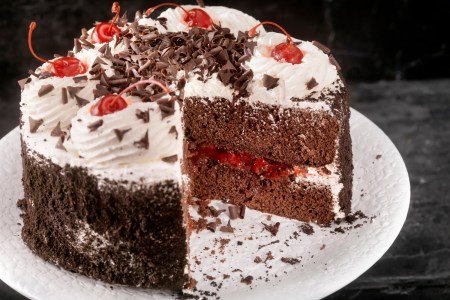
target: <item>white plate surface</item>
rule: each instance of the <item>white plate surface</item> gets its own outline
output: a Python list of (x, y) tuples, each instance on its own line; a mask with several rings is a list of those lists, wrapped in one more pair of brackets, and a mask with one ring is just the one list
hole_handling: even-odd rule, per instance
[[(193, 276), (198, 281), (197, 288), (217, 293), (222, 299), (321, 299), (351, 282), (373, 265), (391, 246), (401, 229), (406, 218), (410, 197), (410, 186), (407, 170), (399, 153), (387, 136), (373, 123), (357, 111), (352, 110), (351, 121), (351, 133), (353, 141), (354, 165), (354, 181), (352, 211), (360, 210), (368, 216), (375, 218), (361, 219), (351, 225), (346, 224), (334, 225), (330, 228), (323, 228), (313, 225), (314, 235), (307, 235), (298, 230), (302, 223), (277, 217), (268, 220), (266, 214), (248, 210), (244, 220), (233, 220), (234, 234), (204, 231), (191, 237), (192, 250), (191, 257), (196, 257), (202, 264), (193, 264)], [(55, 299), (173, 299), (172, 295), (163, 292), (110, 285), (66, 271), (42, 260), (31, 252), (22, 241), (20, 235), (22, 221), (16, 203), (23, 195), (21, 176), (22, 170), (20, 152), (19, 132), (17, 127), (0, 141), (0, 279), (22, 294), (32, 299), (50, 300)], [(261, 222), (272, 224), (278, 221), (282, 224), (276, 237), (263, 229)], [(298, 258), (300, 263), (293, 265), (282, 262), (281, 257)], [(253, 276), (253, 283), (249, 285), (240, 282), (242, 277)], [(337, 228), (353, 227), (343, 233), (333, 231)], [(265, 262), (257, 264), (253, 261), (257, 255)], [(228, 214), (221, 214), (222, 222), (228, 222)], [(269, 250), (274, 259), (267, 259)], [(216, 283), (223, 287), (217, 292)], [(225, 240), (225, 245), (221, 246), (220, 239)], [(231, 276), (224, 280), (223, 274)], [(261, 245), (272, 244), (259, 249)], [(216, 201), (215, 206), (223, 205)]]

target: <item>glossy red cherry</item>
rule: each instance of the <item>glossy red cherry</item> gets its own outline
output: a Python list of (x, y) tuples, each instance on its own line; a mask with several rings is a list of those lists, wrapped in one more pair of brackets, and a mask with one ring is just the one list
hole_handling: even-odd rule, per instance
[(32, 34), (36, 27), (36, 23), (31, 21), (29, 29), (28, 40), (29, 49), (32, 55), (37, 59), (43, 62), (48, 63), (52, 65), (50, 72), (55, 76), (60, 77), (72, 77), (81, 74), (85, 73), (87, 70), (87, 66), (80, 61), (76, 58), (72, 57), (67, 57), (69, 56), (59, 58), (55, 60), (51, 61), (46, 60), (38, 56), (34, 51), (32, 45)]
[(98, 116), (102, 116), (114, 113), (121, 110), (125, 109), (128, 105), (127, 101), (120, 96), (139, 85), (146, 84), (155, 84), (162, 88), (165, 93), (169, 94), (170, 90), (164, 85), (160, 82), (152, 79), (143, 80), (136, 83), (128, 87), (118, 94), (116, 95), (112, 94), (106, 95), (100, 99), (97, 103), (90, 107), (90, 111), (91, 115)]
[(121, 31), (115, 24), (115, 23), (119, 17), (120, 11), (120, 6), (118, 2), (114, 2), (112, 6), (112, 10), (111, 11), (116, 14), (111, 22), (103, 22), (97, 25), (96, 26), (92, 34), (92, 41), (95, 43), (104, 43), (112, 41), (114, 37), (119, 35)]
[(206, 29), (210, 28), (213, 24), (211, 17), (203, 10), (198, 8), (194, 8), (189, 10), (184, 9), (183, 7), (177, 4), (171, 3), (163, 3), (150, 8), (144, 13), (148, 16), (154, 12), (158, 8), (164, 6), (174, 6), (179, 8), (183, 10), (184, 12), (183, 20), (190, 28), (197, 27)]
[(254, 36), (256, 33), (256, 29), (260, 26), (266, 24), (272, 25), (278, 28), (285, 34), (289, 41), (289, 43), (280, 43), (272, 50), (271, 55), (274, 59), (280, 62), (285, 62), (293, 64), (300, 64), (302, 61), (304, 55), (300, 49), (294, 44), (291, 36), (279, 25), (273, 22), (265, 21), (255, 26), (249, 30), (249, 36)]

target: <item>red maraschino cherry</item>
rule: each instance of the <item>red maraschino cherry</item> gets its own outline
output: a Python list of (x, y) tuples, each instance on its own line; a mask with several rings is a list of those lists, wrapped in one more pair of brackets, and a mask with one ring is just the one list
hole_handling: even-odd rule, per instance
[(157, 8), (164, 6), (174, 6), (179, 8), (183, 10), (185, 14), (184, 15), (183, 20), (187, 23), (188, 27), (192, 28), (193, 27), (197, 27), (207, 29), (212, 26), (213, 22), (210, 16), (203, 10), (198, 8), (194, 8), (189, 10), (184, 9), (183, 7), (177, 4), (171, 3), (162, 3), (149, 9), (144, 13), (149, 17)]
[(94, 29), (92, 36), (92, 41), (96, 43), (104, 43), (112, 41), (114, 37), (119, 35), (121, 31), (115, 24), (115, 23), (119, 17), (120, 11), (120, 6), (118, 2), (114, 2), (111, 11), (116, 14), (111, 22), (103, 22), (97, 25)]
[(294, 43), (291, 36), (279, 25), (273, 22), (268, 21), (264, 21), (249, 30), (249, 36), (254, 36), (256, 33), (256, 29), (260, 26), (266, 24), (272, 25), (278, 28), (285, 34), (289, 41), (289, 43), (280, 43), (272, 50), (271, 55), (274, 59), (280, 62), (285, 62), (293, 64), (300, 64), (302, 61), (303, 56), (304, 56), (302, 52)]
[(61, 77), (72, 77), (86, 72), (87, 68), (81, 61), (74, 57), (70, 57), (68, 56), (59, 58), (52, 61), (45, 60), (37, 55), (34, 51), (32, 45), (32, 34), (36, 27), (36, 23), (31, 21), (29, 29), (28, 40), (29, 49), (32, 55), (37, 59), (43, 62), (48, 63), (52, 65), (52, 69), (50, 71), (54, 76)]
[(128, 105), (127, 101), (120, 96), (139, 85), (146, 84), (153, 84), (157, 85), (162, 88), (165, 93), (169, 94), (171, 91), (165, 85), (158, 81), (151, 79), (147, 80), (143, 80), (136, 83), (128, 87), (118, 94), (117, 95), (113, 94), (106, 95), (100, 99), (97, 103), (90, 107), (90, 111), (91, 115), (98, 116), (102, 116), (114, 113), (121, 110), (125, 109)]

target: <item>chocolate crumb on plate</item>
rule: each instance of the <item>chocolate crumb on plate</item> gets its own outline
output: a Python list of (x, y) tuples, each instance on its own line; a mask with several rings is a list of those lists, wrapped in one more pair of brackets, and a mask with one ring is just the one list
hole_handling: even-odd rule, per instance
[(308, 235), (312, 235), (314, 232), (314, 231), (313, 227), (309, 224), (304, 224), (300, 225), (300, 228), (302, 232)]
[(234, 233), (234, 229), (231, 225), (231, 223), (229, 220), (228, 223), (226, 226), (221, 226), (220, 229), (221, 232), (232, 233)]
[(280, 222), (277, 222), (274, 224), (269, 225), (262, 222), (263, 225), (265, 230), (269, 231), (273, 236), (276, 236), (279, 230), (280, 224)]
[(320, 248), (320, 250), (321, 250), (325, 249), (326, 245), (324, 244), (322, 244)]
[(297, 264), (301, 262), (302, 261), (296, 258), (288, 257), (282, 257), (281, 260), (282, 262), (293, 265)]
[(261, 263), (262, 261), (261, 257), (260, 256), (256, 256), (254, 260), (255, 263)]
[(376, 158), (377, 160), (381, 158), (383, 156), (379, 154), (376, 156)]
[(242, 278), (241, 279), (241, 283), (244, 283), (248, 285), (252, 284), (253, 278), (254, 280), (253, 276), (247, 276)]

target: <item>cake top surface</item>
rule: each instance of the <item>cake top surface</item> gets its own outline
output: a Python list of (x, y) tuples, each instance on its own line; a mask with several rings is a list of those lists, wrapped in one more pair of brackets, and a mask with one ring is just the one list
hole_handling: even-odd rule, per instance
[[(315, 42), (307, 42), (294, 39), (296, 45), (304, 55), (301, 65), (276, 60), (269, 54), (275, 46), (286, 41), (286, 36), (280, 33), (266, 32), (261, 25), (256, 36), (248, 36), (249, 29), (259, 24), (256, 19), (238, 10), (219, 6), (208, 6), (203, 8), (211, 17), (215, 25), (208, 29), (190, 28), (183, 20), (183, 11), (178, 8), (165, 10), (158, 18), (144, 17), (137, 13), (133, 23), (121, 18), (117, 20), (116, 25), (121, 34), (107, 43), (95, 43), (95, 27), (88, 30), (76, 41), (74, 49), (69, 55), (79, 59), (87, 69), (85, 73), (76, 76), (58, 77), (51, 74), (52, 62), (46, 62), (24, 83), (21, 101), (23, 127), (22, 134), (29, 148), (61, 165), (69, 164), (89, 167), (96, 174), (127, 179), (141, 177), (137, 171), (132, 177), (130, 169), (138, 169), (144, 164), (147, 179), (157, 180), (180, 177), (177, 165), (181, 152), (181, 101), (188, 97), (216, 99), (240, 100), (290, 108), (321, 110), (332, 113), (327, 94), (341, 90), (343, 86), (336, 64), (328, 55), (326, 48)], [(107, 94), (118, 93), (134, 82), (144, 78), (154, 78), (166, 84), (173, 92), (169, 95), (162, 94), (160, 88), (150, 85), (137, 87), (123, 96), (128, 105), (122, 110), (102, 116), (92, 115), (92, 109)], [(198, 6), (182, 6), (186, 9), (198, 8)], [(147, 171), (152, 168), (156, 171), (152, 174)]]

